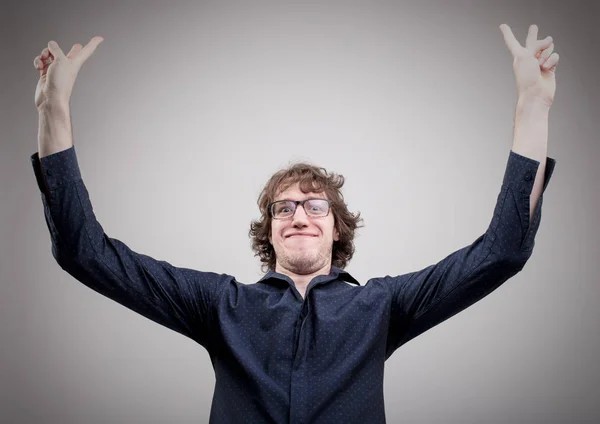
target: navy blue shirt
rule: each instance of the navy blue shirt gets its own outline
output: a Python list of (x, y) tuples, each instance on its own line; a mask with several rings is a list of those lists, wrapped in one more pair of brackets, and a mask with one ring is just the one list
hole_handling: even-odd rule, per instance
[[(31, 158), (43, 205), (45, 218), (50, 234), (52, 255), (62, 269), (93, 290), (154, 321), (194, 340), (207, 349), (215, 372), (216, 382), (209, 423), (385, 423), (383, 383), (385, 361), (400, 346), (480, 300), (521, 270), (531, 255), (541, 218), (542, 195), (530, 223), (530, 197), (539, 162), (510, 151), (502, 185), (488, 230), (471, 244), (452, 253), (439, 262), (421, 270), (402, 275), (371, 278), (362, 286), (346, 271), (332, 266), (329, 274), (313, 277), (303, 299), (288, 276), (272, 271), (253, 284), (241, 284), (233, 276), (178, 267), (134, 251), (121, 241), (106, 234), (97, 220), (79, 169), (75, 147), (39, 159), (37, 152)], [(543, 187), (545, 191), (555, 165), (555, 159), (547, 158)]]

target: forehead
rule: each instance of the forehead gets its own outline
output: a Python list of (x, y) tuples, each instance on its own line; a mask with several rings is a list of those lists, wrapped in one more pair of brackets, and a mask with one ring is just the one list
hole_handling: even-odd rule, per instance
[(275, 195), (275, 201), (280, 200), (288, 199), (295, 200), (303, 200), (309, 198), (317, 197), (322, 198), (327, 198), (326, 192), (314, 192), (304, 193), (300, 190), (299, 183), (294, 183), (285, 190)]

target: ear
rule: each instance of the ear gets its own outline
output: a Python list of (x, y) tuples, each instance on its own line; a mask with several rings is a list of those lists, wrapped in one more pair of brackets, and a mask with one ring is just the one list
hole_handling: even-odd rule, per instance
[(339, 241), (339, 233), (337, 229), (335, 228), (334, 227), (333, 241)]

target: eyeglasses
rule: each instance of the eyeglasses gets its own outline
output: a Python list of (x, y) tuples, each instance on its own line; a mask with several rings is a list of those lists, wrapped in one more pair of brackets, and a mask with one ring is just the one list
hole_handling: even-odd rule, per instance
[(271, 215), (274, 219), (287, 219), (293, 217), (296, 211), (297, 205), (302, 205), (307, 215), (311, 217), (324, 217), (328, 215), (330, 209), (331, 201), (324, 199), (307, 199), (302, 201), (284, 200), (278, 201), (270, 204), (269, 208)]

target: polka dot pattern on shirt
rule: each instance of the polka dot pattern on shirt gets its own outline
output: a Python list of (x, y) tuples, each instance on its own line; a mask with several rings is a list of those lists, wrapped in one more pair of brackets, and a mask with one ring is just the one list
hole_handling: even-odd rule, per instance
[[(254, 284), (241, 284), (233, 276), (178, 267), (132, 250), (121, 241), (106, 235), (96, 217), (77, 162), (75, 147), (41, 158), (35, 153), (31, 158), (52, 242), (52, 254), (62, 269), (93, 290), (154, 321), (195, 340), (208, 351), (215, 371), (216, 383), (210, 414), (210, 423), (385, 423), (383, 384), (385, 360), (399, 347), (486, 296), (522, 269), (532, 252), (535, 236), (541, 221), (542, 195), (530, 223), (530, 196), (539, 162), (511, 151), (495, 209), (487, 231), (471, 243), (424, 269), (402, 275), (371, 278), (362, 286), (346, 271), (332, 266), (329, 274), (315, 277), (308, 286), (304, 300), (288, 276), (271, 271)], [(555, 167), (555, 159), (547, 158), (543, 186), (544, 192)]]

